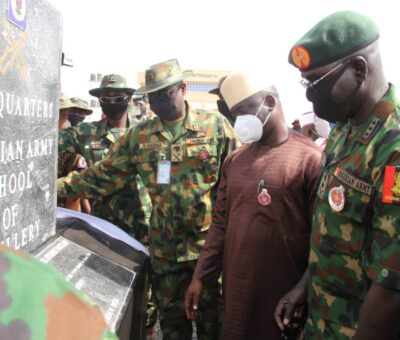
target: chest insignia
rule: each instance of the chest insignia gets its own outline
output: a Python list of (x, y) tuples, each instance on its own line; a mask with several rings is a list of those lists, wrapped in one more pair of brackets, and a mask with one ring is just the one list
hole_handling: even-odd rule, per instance
[(177, 144), (175, 144), (171, 146), (171, 161), (174, 162), (181, 162), (183, 159), (183, 145)]
[(334, 211), (339, 212), (343, 210), (345, 203), (345, 191), (344, 187), (341, 185), (338, 187), (334, 187), (330, 189), (328, 197), (329, 203), (329, 204)]
[(271, 204), (272, 199), (268, 192), (266, 188), (264, 188), (258, 195), (258, 201), (261, 206), (267, 206)]

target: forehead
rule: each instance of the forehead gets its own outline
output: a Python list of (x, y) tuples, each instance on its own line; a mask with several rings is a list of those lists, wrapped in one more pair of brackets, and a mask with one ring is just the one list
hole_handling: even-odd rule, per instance
[(104, 96), (108, 97), (121, 96), (125, 96), (129, 94), (125, 91), (121, 89), (115, 89), (109, 88), (111, 89), (104, 89), (101, 91), (99, 96), (101, 97)]
[(82, 115), (86, 115), (86, 112), (83, 110), (79, 108), (71, 108), (70, 111), (72, 113)]
[(261, 103), (262, 99), (265, 97), (266, 93), (260, 92), (246, 99), (232, 107), (231, 111), (234, 113), (245, 112), (254, 110), (254, 108), (258, 108), (258, 107)]

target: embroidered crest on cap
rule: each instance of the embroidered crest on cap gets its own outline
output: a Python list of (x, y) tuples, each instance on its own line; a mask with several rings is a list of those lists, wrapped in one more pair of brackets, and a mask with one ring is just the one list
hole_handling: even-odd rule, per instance
[(293, 48), (292, 53), (292, 58), (295, 65), (300, 69), (305, 69), (309, 66), (311, 62), (311, 58), (309, 53), (307, 49), (302, 46), (297, 46)]

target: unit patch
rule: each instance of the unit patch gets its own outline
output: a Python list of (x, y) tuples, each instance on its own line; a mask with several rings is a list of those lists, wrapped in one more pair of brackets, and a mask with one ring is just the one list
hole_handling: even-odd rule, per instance
[(183, 159), (183, 145), (179, 144), (173, 144), (171, 147), (171, 161), (174, 162), (181, 162)]

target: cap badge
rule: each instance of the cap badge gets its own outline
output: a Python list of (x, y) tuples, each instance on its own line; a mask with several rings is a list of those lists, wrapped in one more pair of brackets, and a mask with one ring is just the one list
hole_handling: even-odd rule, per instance
[(309, 53), (307, 49), (305, 47), (301, 46), (297, 46), (293, 48), (292, 53), (292, 58), (295, 65), (300, 69), (304, 69), (308, 68), (311, 62), (311, 58)]

